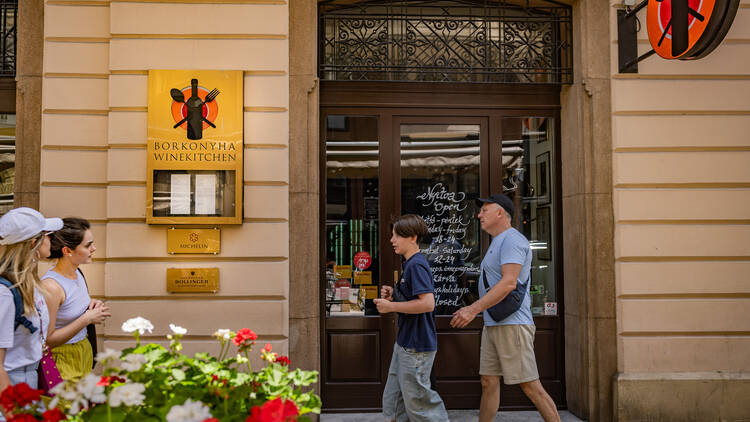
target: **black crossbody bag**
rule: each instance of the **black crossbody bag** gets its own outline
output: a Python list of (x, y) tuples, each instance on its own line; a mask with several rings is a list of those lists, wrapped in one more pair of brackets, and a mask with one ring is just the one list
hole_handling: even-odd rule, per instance
[[(505, 319), (520, 309), (525, 293), (526, 287), (530, 279), (527, 279), (525, 284), (517, 283), (516, 288), (507, 295), (502, 301), (487, 309), (487, 311), (494, 321), (499, 322)], [(484, 269), (482, 269), (483, 284), (486, 292), (489, 292), (490, 288)]]
[[(487, 308), (487, 312), (497, 323), (512, 315), (518, 310), (521, 309), (521, 303), (523, 303), (523, 297), (526, 293), (526, 285), (530, 283), (528, 277), (525, 284), (516, 283), (516, 288), (511, 292), (502, 300), (493, 306)], [(487, 281), (487, 272), (486, 274), (482, 268), (482, 281), (484, 281), (484, 289), (486, 295), (490, 290), (490, 285)], [(500, 245), (500, 249), (502, 249), (502, 242)], [(531, 273), (529, 273), (529, 278), (531, 278)]]
[[(517, 283), (516, 288), (507, 295), (502, 301), (487, 309), (487, 311), (494, 321), (499, 322), (505, 319), (520, 309), (525, 293), (525, 288), (528, 282), (523, 284)], [(486, 275), (484, 271), (482, 271), (484, 287), (487, 293), (490, 289)]]

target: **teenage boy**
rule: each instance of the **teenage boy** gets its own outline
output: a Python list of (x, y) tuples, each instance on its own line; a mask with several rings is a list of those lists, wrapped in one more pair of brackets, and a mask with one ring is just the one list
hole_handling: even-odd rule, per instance
[(427, 260), (419, 251), (419, 242), (428, 232), (427, 226), (420, 216), (414, 215), (405, 215), (398, 218), (393, 224), (391, 243), (395, 252), (404, 258), (402, 280), (393, 287), (385, 286), (381, 288), (382, 299), (373, 299), (380, 313), (398, 312), (398, 331), (383, 397), (383, 415), (386, 420), (400, 422), (409, 421), (440, 422), (449, 420), (444, 404), (438, 393), (430, 388), (430, 375), (437, 348), (437, 338), (434, 319), (434, 284), (431, 271)]

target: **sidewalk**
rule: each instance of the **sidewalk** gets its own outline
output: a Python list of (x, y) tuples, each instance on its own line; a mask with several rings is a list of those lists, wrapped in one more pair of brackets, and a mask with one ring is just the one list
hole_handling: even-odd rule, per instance
[[(380, 413), (369, 413), (361, 414), (349, 413), (339, 413), (335, 414), (327, 413), (320, 416), (320, 422), (384, 422)], [(537, 411), (515, 411), (513, 412), (499, 412), (495, 419), (496, 422), (543, 422), (543, 420)], [(478, 410), (451, 410), (447, 412), (449, 413), (450, 422), (473, 422), (478, 420)], [(560, 411), (560, 415), (562, 422), (584, 422), (568, 411)]]

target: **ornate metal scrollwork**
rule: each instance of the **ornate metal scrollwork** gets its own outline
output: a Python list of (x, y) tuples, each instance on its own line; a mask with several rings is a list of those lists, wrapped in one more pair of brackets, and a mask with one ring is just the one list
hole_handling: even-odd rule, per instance
[(0, 32), (2, 36), (2, 41), (0, 44), (0, 75), (9, 76), (15, 75), (16, 71), (16, 50), (17, 28), (17, 22), (18, 0), (0, 0)]
[(553, 83), (572, 83), (571, 8), (548, 0), (522, 1), (484, 0), (428, 1), (420, 0), (378, 1), (324, 0), (319, 3), (320, 31), (320, 77), (329, 80), (377, 80), (402, 81)]

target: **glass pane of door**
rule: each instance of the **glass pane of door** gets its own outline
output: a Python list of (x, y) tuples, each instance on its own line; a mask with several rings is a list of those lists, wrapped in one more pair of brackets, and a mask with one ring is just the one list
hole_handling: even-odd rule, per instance
[(430, 263), (435, 283), (436, 315), (450, 315), (459, 308), (478, 299), (477, 284), (480, 260), (480, 227), (476, 215), (478, 211), (474, 200), (480, 196), (480, 124), (400, 124), (401, 198), (402, 214), (416, 214), (422, 216), (429, 228), (429, 236), (420, 243), (420, 248)]
[(326, 227), (325, 231), (326, 265), (326, 291), (325, 295), (327, 316), (358, 316), (379, 314), (371, 299), (378, 297), (380, 284), (378, 245), (379, 205), (378, 173), (379, 169), (378, 120), (377, 116), (357, 116), (329, 115), (326, 120)]
[(522, 210), (514, 216), (513, 225), (529, 239), (533, 255), (531, 274), (531, 286), (532, 312), (534, 316), (557, 315), (556, 263), (555, 238), (556, 217), (555, 188), (555, 122), (552, 117), (530, 117), (504, 119), (502, 148), (503, 164), (503, 192), (513, 199), (517, 210)]

